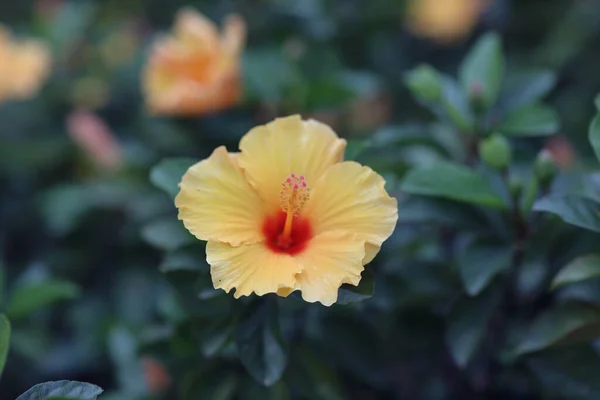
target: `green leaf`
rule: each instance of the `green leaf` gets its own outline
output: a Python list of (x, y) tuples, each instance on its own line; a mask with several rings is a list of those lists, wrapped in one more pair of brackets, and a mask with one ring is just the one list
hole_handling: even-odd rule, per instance
[(512, 249), (510, 246), (478, 240), (470, 244), (465, 250), (459, 259), (459, 268), (463, 284), (468, 294), (472, 296), (478, 295), (492, 280), (495, 276), (509, 267), (512, 256)]
[(589, 279), (600, 277), (600, 255), (594, 254), (591, 254), (583, 256), (577, 258), (565, 266), (552, 281), (552, 288), (556, 288), (563, 285)]
[(362, 139), (349, 139), (347, 145), (344, 157), (345, 160), (351, 160), (356, 161), (363, 152), (369, 148), (371, 144), (370, 141)]
[(438, 101), (440, 98), (442, 90), (441, 81), (441, 77), (435, 69), (428, 65), (420, 65), (406, 74), (404, 78), (406, 84), (412, 93), (414, 97), (421, 101), (432, 102)]
[(464, 132), (468, 132), (472, 131), (474, 123), (473, 115), (466, 96), (464, 92), (454, 79), (444, 76), (442, 82), (442, 105), (444, 110), (452, 123), (460, 130)]
[(521, 136), (525, 137), (532, 136), (541, 136), (550, 135), (556, 133), (560, 126), (558, 116), (554, 110), (547, 106), (540, 104), (534, 104), (521, 108), (517, 109), (507, 115), (497, 128), (500, 132), (509, 136)]
[(588, 135), (589, 141), (593, 149), (597, 159), (600, 160), (600, 113), (595, 116), (590, 125)]
[(144, 240), (151, 245), (157, 248), (165, 250), (175, 250), (184, 246), (194, 243), (196, 239), (186, 230), (182, 222), (181, 222), (175, 216), (158, 219), (147, 224), (141, 229), (141, 234)]
[(600, 94), (599, 94), (595, 97), (594, 102), (594, 104), (596, 108), (597, 111), (600, 112)]
[(358, 286), (348, 284), (344, 284), (339, 288), (338, 295), (337, 304), (345, 305), (348, 304), (363, 301), (373, 296), (375, 283), (373, 271), (370, 269), (365, 269), (362, 273), (362, 277)]
[(48, 400), (54, 397), (65, 398), (75, 400), (96, 400), (99, 395), (104, 391), (101, 388), (95, 385), (87, 383), (72, 381), (58, 381), (54, 382), (48, 382), (39, 384), (34, 386), (15, 400)]
[(227, 318), (209, 327), (206, 331), (201, 333), (200, 338), (200, 345), (202, 353), (206, 357), (213, 357), (232, 339), (234, 332), (234, 322), (231, 318)]
[(534, 205), (533, 211), (547, 212), (557, 216), (567, 223), (594, 231), (600, 232), (600, 203), (589, 198), (578, 195), (551, 195), (537, 201)]
[(494, 33), (488, 33), (480, 38), (473, 48), (468, 54), (461, 65), (459, 73), (460, 79), (463, 89), (467, 93), (473, 93), (474, 90), (481, 90), (481, 99), (486, 107), (493, 104), (496, 100), (500, 91), (505, 68), (505, 63), (500, 36)]
[(278, 318), (277, 305), (273, 297), (255, 300), (245, 311), (236, 328), (235, 337), (239, 356), (242, 363), (255, 380), (266, 386), (271, 386), (281, 378), (287, 363), (287, 356), (280, 330)]
[(78, 296), (80, 292), (80, 288), (71, 282), (59, 280), (49, 280), (45, 281), (15, 288), (8, 302), (7, 311), (8, 316), (12, 319), (22, 318), (43, 307), (59, 301), (72, 299)]
[(561, 304), (545, 312), (534, 320), (520, 342), (515, 349), (515, 354), (519, 355), (527, 353), (535, 352), (554, 345), (560, 342), (586, 341), (598, 335), (600, 326), (600, 311), (580, 304), (572, 303)]
[(176, 271), (197, 271), (208, 270), (204, 254), (186, 248), (184, 249), (180, 249), (167, 253), (160, 264), (159, 269), (161, 272), (166, 273)]
[(437, 161), (429, 165), (414, 168), (405, 176), (401, 184), (400, 189), (405, 192), (412, 194), (417, 194), (444, 198), (487, 206), (500, 209), (507, 207), (505, 203), (492, 188), (487, 180), (476, 172), (464, 166), (449, 162), (443, 161)]
[(295, 348), (292, 360), (290, 363), (289, 370), (286, 374), (286, 381), (290, 381), (290, 384), (298, 390), (302, 398), (314, 400), (342, 400), (346, 398), (342, 393), (338, 372), (331, 363), (318, 356), (305, 346), (300, 345)]
[(492, 288), (473, 298), (464, 296), (455, 303), (450, 314), (446, 334), (446, 342), (455, 361), (459, 367), (465, 368), (476, 353), (482, 342), (499, 298), (497, 291)]
[(557, 80), (556, 75), (552, 70), (542, 70), (540, 71), (530, 72), (522, 74), (507, 82), (508, 89), (501, 95), (499, 107), (503, 112), (507, 112), (524, 107), (540, 100), (550, 92), (555, 85)]
[(161, 161), (151, 169), (149, 178), (151, 183), (158, 188), (164, 191), (174, 198), (179, 191), (178, 185), (180, 182), (182, 177), (189, 167), (190, 167), (199, 161), (192, 158), (169, 158)]
[(9, 349), (10, 344), (11, 326), (9, 321), (4, 314), (0, 314), (0, 378), (4, 369)]
[(527, 366), (544, 387), (546, 392), (563, 399), (594, 400), (600, 398), (600, 381), (597, 374), (600, 369), (600, 358), (592, 346), (582, 346), (573, 348), (549, 351), (529, 356), (525, 362)]

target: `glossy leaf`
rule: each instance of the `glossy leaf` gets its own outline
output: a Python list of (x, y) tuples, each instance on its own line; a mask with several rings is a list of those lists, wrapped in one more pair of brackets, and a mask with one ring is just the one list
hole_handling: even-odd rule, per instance
[(592, 346), (584, 346), (566, 349), (558, 349), (533, 355), (527, 358), (525, 362), (527, 366), (547, 392), (565, 399), (574, 399), (591, 400), (600, 398), (600, 381), (597, 374), (600, 369), (600, 357)]
[(287, 353), (285, 349), (279, 326), (277, 304), (274, 298), (263, 298), (253, 302), (245, 311), (236, 328), (235, 337), (240, 359), (252, 377), (265, 386), (271, 386), (281, 378), (287, 363)]
[(153, 167), (150, 172), (150, 181), (153, 185), (169, 194), (173, 199), (179, 191), (178, 185), (182, 177), (189, 167), (196, 163), (198, 160), (191, 158), (171, 158), (163, 160)]
[(492, 188), (487, 180), (476, 172), (466, 167), (454, 163), (443, 161), (438, 161), (429, 165), (413, 168), (404, 178), (399, 189), (407, 193), (438, 197), (482, 205), (494, 208), (506, 208), (505, 203)]
[(473, 243), (467, 247), (459, 259), (459, 264), (460, 272), (464, 287), (469, 295), (473, 296), (479, 294), (492, 280), (495, 276), (509, 267), (512, 256), (512, 247), (498, 243), (488, 243), (481, 241)]
[(577, 258), (562, 268), (562, 269), (554, 279), (551, 287), (556, 288), (563, 285), (578, 282), (584, 280), (600, 277), (600, 255), (593, 254), (582, 256)]
[(369, 267), (362, 272), (362, 277), (358, 286), (347, 284), (343, 284), (339, 289), (337, 302), (335, 303), (344, 305), (365, 300), (373, 296), (375, 283), (373, 272)]
[(495, 102), (500, 90), (504, 73), (505, 63), (500, 36), (494, 33), (490, 33), (481, 37), (465, 58), (460, 67), (459, 75), (464, 92), (475, 95), (474, 91), (480, 91), (480, 98), (485, 106), (489, 106)]
[(589, 141), (595, 154), (597, 159), (600, 160), (600, 113), (595, 116), (590, 125), (588, 135)]
[(465, 93), (455, 80), (449, 77), (444, 77), (442, 81), (442, 105), (445, 112), (452, 123), (460, 130), (467, 133), (472, 131), (474, 122), (474, 117)]
[(453, 357), (458, 366), (462, 368), (466, 367), (471, 359), (473, 358), (481, 344), (489, 325), (493, 312), (498, 300), (498, 292), (491, 288), (480, 295), (474, 298), (464, 296), (453, 305), (446, 332), (446, 341)]
[(104, 391), (101, 388), (93, 384), (73, 381), (58, 381), (54, 382), (48, 382), (39, 384), (34, 386), (15, 400), (48, 400), (54, 397), (61, 397), (76, 400), (96, 400), (99, 395)]
[(182, 222), (173, 216), (159, 219), (145, 225), (142, 229), (141, 234), (146, 242), (157, 248), (167, 250), (174, 250), (193, 243), (197, 240), (185, 229)]
[(9, 351), (10, 343), (11, 331), (11, 327), (10, 323), (8, 319), (4, 314), (0, 314), (0, 376), (1, 378), (6, 362), (7, 356)]
[(567, 223), (598, 232), (600, 232), (600, 203), (589, 198), (578, 195), (551, 195), (537, 201), (534, 205), (533, 211), (547, 212), (557, 216)]
[(557, 78), (555, 72), (548, 70), (539, 71), (524, 73), (510, 80), (506, 84), (508, 87), (506, 92), (502, 93), (501, 97), (499, 101), (499, 106), (502, 111), (507, 112), (527, 106), (540, 100), (550, 92), (555, 85)]
[[(532, 323), (515, 350), (515, 354), (523, 354), (538, 351), (552, 346), (569, 337), (573, 341), (584, 341), (600, 335), (600, 311), (583, 305), (566, 303), (556, 306), (537, 317)], [(584, 330), (592, 328), (588, 337)], [(586, 337), (581, 337), (582, 332), (586, 334)]]
[(6, 312), (11, 319), (16, 319), (25, 317), (39, 309), (59, 301), (73, 299), (79, 295), (80, 291), (78, 286), (70, 282), (59, 280), (49, 280), (43, 282), (17, 287), (13, 291), (8, 303)]
[(558, 116), (554, 110), (542, 104), (534, 104), (516, 110), (508, 114), (497, 128), (497, 130), (506, 135), (511, 136), (545, 136), (553, 134), (557, 132), (560, 126)]

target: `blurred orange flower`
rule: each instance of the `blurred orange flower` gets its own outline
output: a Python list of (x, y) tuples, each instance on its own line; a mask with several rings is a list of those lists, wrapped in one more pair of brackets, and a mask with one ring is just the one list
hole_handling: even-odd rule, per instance
[(567, 170), (571, 168), (574, 164), (576, 160), (576, 154), (574, 149), (572, 145), (568, 139), (564, 136), (559, 135), (548, 139), (545, 144), (545, 148), (550, 152), (555, 163), (562, 169)]
[(122, 159), (121, 148), (107, 124), (95, 114), (91, 112), (83, 110), (76, 110), (71, 113), (67, 120), (67, 128), (70, 135), (73, 140), (89, 157), (97, 166), (103, 170), (114, 170), (119, 168), (122, 163)]
[(171, 378), (169, 374), (162, 364), (153, 358), (147, 357), (142, 357), (141, 362), (144, 376), (151, 394), (158, 394), (168, 389), (171, 384)]
[(15, 39), (7, 28), (0, 24), (0, 102), (10, 99), (24, 99), (29, 98), (35, 95), (50, 72), (51, 54), (46, 44), (40, 41), (31, 39)]
[(229, 291), (235, 287), (235, 297), (273, 293), (285, 296), (299, 289), (305, 302), (320, 302), (327, 306), (337, 301), (338, 290), (343, 283), (358, 285), (364, 268), (378, 253), (383, 242), (392, 234), (398, 218), (397, 201), (386, 193), (384, 179), (370, 168), (351, 161), (342, 161), (346, 142), (325, 124), (312, 120), (302, 120), (298, 115), (278, 119), (266, 125), (255, 127), (240, 140), (240, 153), (228, 153), (224, 146), (217, 148), (210, 157), (190, 167), (183, 177), (175, 203), (185, 227), (199, 239), (207, 241), (206, 251), (214, 287)]
[(464, 38), (475, 28), (481, 14), (489, 4), (489, 0), (411, 0), (408, 5), (407, 20), (407, 28), (416, 35), (432, 39), (441, 42), (454, 42)]
[(203, 15), (187, 7), (178, 13), (172, 34), (157, 41), (146, 66), (142, 84), (146, 99), (146, 103), (149, 113), (167, 115), (198, 115), (212, 112), (226, 108), (237, 103), (241, 96), (240, 53), (244, 45), (246, 32), (245, 22), (239, 16), (233, 15), (226, 18), (222, 36), (216, 26)]

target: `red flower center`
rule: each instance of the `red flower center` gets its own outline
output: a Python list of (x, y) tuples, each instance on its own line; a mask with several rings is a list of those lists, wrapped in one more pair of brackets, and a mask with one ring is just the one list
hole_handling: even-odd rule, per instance
[(311, 224), (309, 219), (299, 216), (294, 216), (290, 234), (288, 239), (283, 235), (286, 223), (287, 214), (283, 210), (274, 215), (267, 216), (263, 224), (263, 233), (265, 237), (265, 242), (268, 248), (274, 252), (279, 253), (286, 253), (292, 255), (302, 252), (306, 247), (309, 241), (313, 236)]

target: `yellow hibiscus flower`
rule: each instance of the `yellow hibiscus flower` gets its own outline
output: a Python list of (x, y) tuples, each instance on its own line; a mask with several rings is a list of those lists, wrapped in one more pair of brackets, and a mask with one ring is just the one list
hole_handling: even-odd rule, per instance
[(240, 140), (240, 153), (228, 153), (224, 146), (215, 149), (210, 157), (190, 167), (183, 177), (175, 203), (185, 227), (199, 239), (207, 241), (206, 251), (214, 287), (228, 292), (236, 287), (235, 297), (257, 294), (276, 293), (284, 297), (296, 290), (300, 290), (305, 301), (332, 305), (337, 299), (339, 287), (344, 283), (358, 285), (365, 265), (371, 261), (379, 251), (382, 244), (393, 232), (398, 216), (397, 201), (386, 193), (384, 179), (371, 169), (351, 161), (342, 161), (346, 142), (325, 124), (312, 120), (303, 120), (298, 116), (290, 116), (253, 129)]
[(31, 39), (21, 40), (16, 40), (8, 29), (0, 25), (0, 102), (10, 99), (26, 99), (34, 96), (50, 72), (51, 56), (47, 46), (43, 42)]
[(143, 75), (142, 87), (145, 93), (146, 104), (150, 113), (164, 115), (198, 115), (217, 111), (236, 104), (241, 96), (240, 54), (244, 44), (246, 30), (244, 21), (238, 16), (232, 15), (226, 18), (222, 36), (214, 23), (201, 14), (192, 9), (186, 8), (178, 13), (172, 34), (157, 41), (154, 46)]

